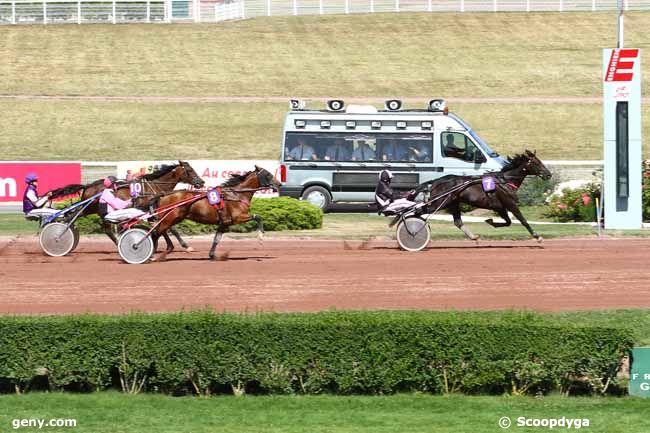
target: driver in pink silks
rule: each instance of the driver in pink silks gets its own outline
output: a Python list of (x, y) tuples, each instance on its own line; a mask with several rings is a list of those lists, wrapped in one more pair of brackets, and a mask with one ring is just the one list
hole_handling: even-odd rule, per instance
[(119, 222), (138, 217), (145, 214), (141, 210), (130, 207), (133, 204), (131, 199), (125, 201), (115, 196), (114, 192), (116, 187), (115, 183), (116, 179), (112, 175), (104, 179), (104, 186), (105, 188), (99, 200), (100, 205), (104, 204), (106, 207), (106, 214), (103, 219), (113, 222)]

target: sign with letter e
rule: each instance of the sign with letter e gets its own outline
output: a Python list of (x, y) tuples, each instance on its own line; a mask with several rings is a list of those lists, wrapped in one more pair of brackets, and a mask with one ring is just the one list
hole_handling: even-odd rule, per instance
[(650, 347), (639, 347), (632, 349), (629, 386), (629, 394), (634, 396), (641, 397), (650, 398)]

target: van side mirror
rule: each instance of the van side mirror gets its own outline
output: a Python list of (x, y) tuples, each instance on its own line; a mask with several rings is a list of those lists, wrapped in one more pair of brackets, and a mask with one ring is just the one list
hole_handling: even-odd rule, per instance
[(487, 162), (487, 160), (485, 156), (482, 152), (478, 151), (476, 151), (475, 154), (474, 162), (478, 164), (481, 164)]

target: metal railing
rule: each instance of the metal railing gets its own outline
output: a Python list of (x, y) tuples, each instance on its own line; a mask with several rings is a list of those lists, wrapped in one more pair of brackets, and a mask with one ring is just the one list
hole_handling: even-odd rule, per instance
[[(174, 21), (209, 22), (264, 16), (404, 12), (506, 12), (512, 11), (527, 12), (554, 11), (558, 12), (581, 11), (613, 11), (617, 9), (617, 0), (0, 0), (0, 24), (55, 23), (89, 23), (168, 22)], [(639, 0), (623, 0), (625, 10), (650, 10), (650, 2)]]

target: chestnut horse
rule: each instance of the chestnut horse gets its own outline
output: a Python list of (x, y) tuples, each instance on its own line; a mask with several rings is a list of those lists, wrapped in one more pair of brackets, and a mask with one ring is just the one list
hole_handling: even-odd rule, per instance
[[(209, 258), (214, 261), (214, 252), (223, 234), (230, 225), (245, 223), (252, 220), (257, 222), (260, 238), (264, 231), (262, 218), (258, 215), (249, 213), (252, 197), (256, 191), (271, 188), (277, 191), (281, 185), (270, 172), (262, 168), (255, 166), (255, 170), (239, 175), (234, 175), (221, 186), (221, 203), (216, 205), (210, 204), (206, 192), (178, 191), (160, 196), (156, 201), (155, 205), (159, 208), (169, 208), (170, 210), (161, 216), (159, 225), (155, 229), (156, 236), (162, 235), (174, 225), (185, 219), (191, 220), (203, 224), (216, 225), (217, 229), (209, 253)], [(172, 251), (168, 250), (161, 254), (160, 260), (164, 260), (167, 254)]]
[[(428, 192), (430, 199), (440, 195), (440, 198), (431, 202), (427, 208), (427, 212), (433, 213), (441, 209), (447, 209), (453, 216), (455, 225), (471, 240), (478, 240), (479, 236), (474, 235), (469, 228), (465, 227), (461, 218), (460, 203), (466, 203), (473, 207), (493, 210), (506, 221), (502, 223), (494, 222), (491, 218), (484, 221), (495, 228), (511, 226), (511, 220), (507, 212), (512, 213), (528, 231), (532, 237), (541, 242), (543, 238), (532, 229), (518, 207), (517, 202), (517, 192), (523, 181), (528, 175), (539, 176), (545, 179), (551, 179), (551, 173), (545, 165), (537, 158), (535, 153), (527, 150), (522, 154), (515, 155), (499, 172), (489, 173), (479, 176), (461, 176), (449, 175), (421, 184), (415, 191), (414, 195), (420, 192)], [(492, 176), (493, 191), (486, 192), (483, 185), (482, 178)], [(457, 193), (445, 194), (445, 192), (453, 190), (458, 187)]]
[[(178, 183), (186, 183), (201, 189), (205, 183), (187, 161), (179, 161), (179, 164), (164, 165), (157, 171), (137, 177), (130, 181), (118, 181), (116, 195), (119, 199), (126, 200), (130, 199), (130, 183), (137, 183), (141, 184), (141, 194), (137, 201), (138, 207), (148, 207), (150, 199), (158, 194), (173, 191)], [(104, 189), (103, 178), (86, 185), (73, 184), (52, 191), (52, 198), (75, 194), (82, 190), (80, 200), (91, 197)], [(102, 219), (101, 224), (106, 235), (117, 245), (117, 239), (112, 230), (111, 224)], [(100, 214), (98, 203), (96, 202), (87, 207), (82, 216)], [(177, 238), (182, 247), (189, 251), (193, 250), (184, 241), (173, 227), (170, 232)], [(166, 233), (165, 238), (168, 250), (173, 250), (173, 245)]]

